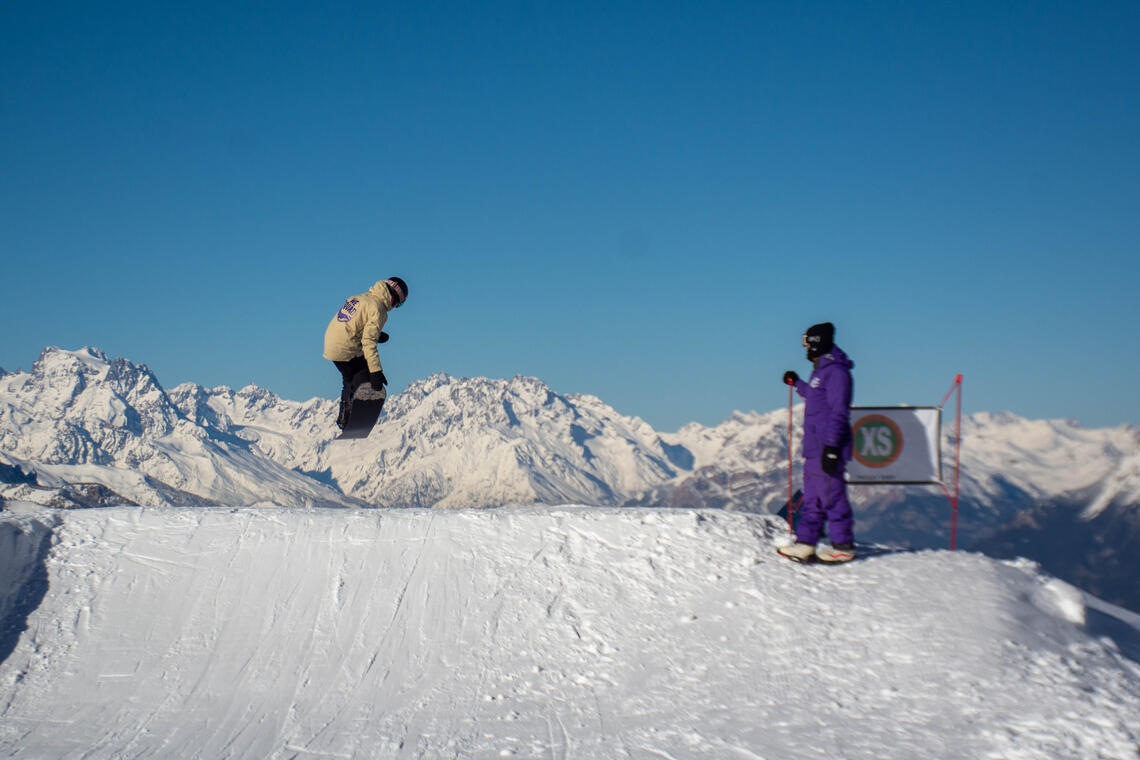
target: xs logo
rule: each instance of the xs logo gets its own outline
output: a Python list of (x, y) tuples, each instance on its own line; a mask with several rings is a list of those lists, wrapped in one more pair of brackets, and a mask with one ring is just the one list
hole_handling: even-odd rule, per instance
[(853, 426), (854, 452), (855, 459), (865, 466), (873, 468), (882, 468), (896, 461), (903, 450), (903, 438), (901, 430), (894, 421), (884, 415), (872, 414), (858, 419)]
[(886, 426), (866, 427), (861, 429), (861, 436), (860, 453), (867, 457), (880, 457), (887, 456), (894, 450), (895, 442), (890, 428)]

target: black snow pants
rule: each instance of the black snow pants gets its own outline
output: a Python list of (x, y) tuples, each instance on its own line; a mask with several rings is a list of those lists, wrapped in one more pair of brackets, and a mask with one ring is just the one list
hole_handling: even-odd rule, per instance
[(343, 428), (347, 422), (351, 406), (351, 402), (357, 388), (370, 380), (370, 373), (365, 357), (361, 356), (345, 361), (333, 361), (334, 364), (340, 372), (342, 377), (342, 390), (337, 421), (338, 427)]

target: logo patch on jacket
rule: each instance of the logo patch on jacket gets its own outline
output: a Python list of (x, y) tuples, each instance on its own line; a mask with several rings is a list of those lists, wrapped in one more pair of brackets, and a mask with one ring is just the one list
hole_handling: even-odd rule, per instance
[(359, 302), (357, 298), (349, 298), (341, 308), (337, 315), (337, 320), (340, 322), (349, 322), (356, 311), (356, 309)]
[(810, 381), (810, 387), (814, 388), (818, 388), (820, 384), (820, 378), (816, 377), (812, 377)]

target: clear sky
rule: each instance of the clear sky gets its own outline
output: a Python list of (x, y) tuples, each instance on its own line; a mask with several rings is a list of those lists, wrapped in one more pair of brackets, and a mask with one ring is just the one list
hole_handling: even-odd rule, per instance
[(692, 421), (714, 424), (738, 409), (772, 410), (786, 404), (785, 368), (808, 374), (799, 336), (812, 323), (830, 319), (856, 364), (856, 404), (937, 404), (958, 371), (965, 375), (965, 409), (1078, 419), (1090, 426), (1140, 423), (1140, 260), (1140, 3), (713, 2), (89, 3), (39, 0), (0, 7), (0, 367), (28, 369), (45, 345), (93, 346), (150, 366), (164, 384), (262, 385), (290, 399), (337, 396), (340, 376), (321, 356), (324, 327), (345, 298), (392, 274), (408, 280), (411, 299), (391, 317), (382, 356), (393, 390), (440, 370), (456, 376), (538, 376), (562, 393), (590, 393), (664, 431)]

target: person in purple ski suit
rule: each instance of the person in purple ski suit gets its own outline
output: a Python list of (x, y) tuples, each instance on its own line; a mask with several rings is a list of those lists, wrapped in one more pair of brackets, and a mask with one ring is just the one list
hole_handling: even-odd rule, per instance
[[(805, 401), (803, 443), (803, 502), (796, 531), (796, 544), (777, 548), (780, 554), (799, 561), (810, 561), (814, 558), (830, 563), (845, 562), (855, 558), (853, 513), (846, 494), (845, 468), (852, 455), (850, 412), (853, 390), (851, 371), (855, 364), (834, 342), (835, 326), (827, 322), (810, 326), (802, 338), (809, 359), (815, 365), (809, 381), (805, 382), (792, 370), (787, 371), (783, 378)], [(817, 547), (826, 520), (832, 547)]]

